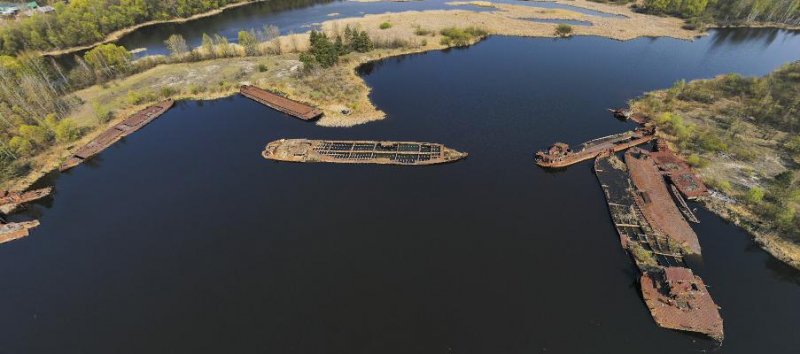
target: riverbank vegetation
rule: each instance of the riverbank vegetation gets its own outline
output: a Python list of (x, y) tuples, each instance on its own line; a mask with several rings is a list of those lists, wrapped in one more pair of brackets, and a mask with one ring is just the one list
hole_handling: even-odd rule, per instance
[(644, 0), (641, 7), (644, 12), (654, 14), (668, 14), (686, 19), (691, 27), (704, 24), (731, 25), (747, 25), (763, 23), (769, 23), (800, 26), (800, 1), (796, 0)]
[(688, 82), (680, 81), (667, 90), (650, 93), (631, 102), (633, 110), (649, 114), (692, 165), (696, 165), (704, 180), (720, 194), (709, 200), (710, 208), (735, 221), (761, 237), (760, 242), (771, 244), (778, 256), (800, 266), (800, 141), (800, 61), (785, 66), (764, 77), (748, 78), (734, 74), (724, 75), (714, 79)]
[(102, 40), (112, 32), (146, 22), (188, 17), (236, 3), (244, 2), (245, 0), (183, 0), (161, 1), (113, 0), (73, 0), (68, 2), (54, 2), (55, 11), (51, 14), (34, 16), (10, 23), (0, 28), (0, 54), (11, 55), (27, 50), (46, 50), (66, 48), (94, 43)]

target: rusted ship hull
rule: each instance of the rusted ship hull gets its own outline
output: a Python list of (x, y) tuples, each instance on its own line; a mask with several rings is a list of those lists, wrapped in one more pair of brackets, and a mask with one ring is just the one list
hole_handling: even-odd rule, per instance
[(27, 222), (12, 223), (4, 224), (0, 225), (0, 244), (11, 241), (28, 236), (29, 234), (29, 230), (40, 225), (38, 221), (29, 221)]
[(699, 177), (686, 162), (673, 151), (668, 146), (663, 140), (659, 140), (656, 146), (656, 151), (650, 153), (659, 169), (666, 173), (669, 180), (686, 199), (696, 199), (708, 195), (708, 189)]
[(640, 281), (642, 294), (645, 302), (657, 324), (662, 327), (677, 330), (701, 333), (721, 342), (724, 338), (723, 322), (717, 305), (709, 294), (706, 286), (701, 278), (693, 274), (689, 268), (666, 267), (655, 271), (644, 272)]
[(294, 117), (304, 120), (311, 120), (320, 117), (324, 113), (320, 110), (308, 105), (287, 98), (253, 86), (245, 85), (240, 88), (240, 93), (245, 96), (269, 107)]
[(43, 188), (24, 192), (4, 192), (0, 194), (0, 212), (5, 213), (9, 213), (16, 209), (21, 204), (29, 202), (43, 198), (49, 195), (52, 191), (52, 187)]
[(701, 254), (701, 247), (697, 236), (675, 203), (666, 183), (658, 168), (648, 152), (635, 148), (625, 152), (625, 161), (631, 179), (639, 195), (636, 200), (648, 223), (675, 242), (681, 244), (688, 253)]
[(633, 131), (612, 135), (605, 137), (596, 139), (582, 144), (580, 149), (575, 151), (571, 150), (567, 144), (561, 143), (556, 143), (547, 150), (536, 152), (535, 159), (538, 166), (549, 168), (560, 168), (569, 166), (584, 161), (595, 158), (600, 155), (609, 151), (617, 152), (649, 142), (655, 138), (655, 128), (640, 128)]
[(268, 143), (262, 154), (263, 158), (279, 161), (312, 163), (313, 162), (359, 164), (427, 165), (438, 164), (456, 161), (466, 157), (467, 153), (460, 152), (435, 143), (405, 142), (371, 141), (339, 141), (292, 139), (282, 139)]
[(640, 208), (641, 202), (634, 183), (628, 176), (628, 170), (625, 164), (610, 152), (595, 159), (595, 172), (605, 194), (611, 216), (623, 247), (631, 255), (641, 274), (641, 290), (646, 304), (657, 325), (666, 328), (701, 333), (719, 341), (723, 339), (723, 323), (718, 308), (708, 292), (704, 283), (687, 268), (682, 258), (684, 250), (668, 240), (661, 232), (650, 225)]
[(156, 105), (150, 106), (130, 116), (118, 124), (110, 128), (103, 132), (90, 142), (76, 150), (67, 160), (62, 163), (59, 169), (62, 172), (78, 165), (87, 159), (98, 154), (112, 145), (124, 137), (129, 135), (143, 127), (170, 109), (174, 104), (174, 100), (166, 100)]

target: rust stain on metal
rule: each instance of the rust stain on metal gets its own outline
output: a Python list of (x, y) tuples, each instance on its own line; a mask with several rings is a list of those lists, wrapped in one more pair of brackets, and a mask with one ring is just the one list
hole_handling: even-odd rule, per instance
[(639, 196), (636, 200), (645, 217), (650, 224), (671, 239), (685, 247), (689, 253), (700, 254), (701, 250), (700, 244), (696, 234), (690, 226), (673, 200), (663, 176), (649, 153), (638, 148), (633, 148), (625, 153), (625, 162), (628, 168), (629, 174)]
[(457, 151), (436, 143), (411, 142), (373, 141), (342, 141), (291, 139), (282, 139), (268, 143), (262, 154), (264, 158), (272, 160), (294, 162), (308, 162), (390, 164), (403, 165), (429, 165), (455, 161), (466, 157), (467, 153)]
[(719, 312), (719, 308), (708, 292), (706, 286), (701, 278), (693, 274), (692, 269), (677, 267), (666, 267), (658, 270), (646, 272), (641, 276), (641, 289), (643, 297), (654, 319), (661, 327), (679, 330), (703, 333), (718, 341), (722, 341), (724, 337), (723, 322)]
[(3, 243), (25, 237), (29, 235), (29, 230), (38, 226), (39, 226), (39, 222), (36, 220), (31, 221), (4, 224), (0, 225), (0, 243)]
[(279, 111), (303, 120), (311, 120), (322, 115), (322, 111), (318, 109), (300, 102), (272, 93), (254, 86), (246, 85), (240, 86), (240, 93), (245, 96), (269, 107)]
[(174, 105), (174, 101), (170, 99), (148, 107), (130, 116), (118, 124), (110, 128), (103, 132), (90, 142), (76, 150), (59, 168), (62, 172), (76, 166), (91, 157), (101, 152), (124, 137), (129, 135), (138, 130), (168, 110)]
[(547, 150), (536, 152), (535, 159), (538, 166), (552, 168), (565, 167), (576, 163), (594, 158), (603, 153), (610, 150), (617, 152), (648, 142), (655, 138), (656, 130), (654, 126), (638, 128), (632, 131), (612, 135), (592, 140), (584, 143), (576, 150), (572, 150), (567, 143), (556, 143)]
[(52, 187), (38, 189), (24, 192), (16, 192), (4, 191), (0, 192), (0, 212), (5, 213), (9, 213), (16, 209), (19, 205), (46, 197), (52, 192)]
[(641, 187), (632, 181), (644, 176), (648, 183), (664, 185), (663, 178), (656, 172), (654, 177), (652, 166), (647, 171), (635, 163), (623, 164), (610, 149), (596, 158), (594, 168), (598, 179), (604, 191), (611, 216), (623, 247), (632, 257), (641, 274), (640, 284), (644, 300), (653, 318), (660, 327), (702, 333), (720, 342), (724, 339), (723, 321), (719, 313), (719, 308), (714, 302), (703, 281), (686, 266), (683, 259), (684, 249), (675, 249), (666, 234), (652, 225), (644, 209), (646, 203), (659, 203), (664, 198), (662, 192), (642, 198)]
[(687, 163), (671, 150), (663, 140), (659, 140), (656, 145), (656, 151), (652, 152), (651, 154), (658, 167), (667, 175), (670, 181), (681, 193), (686, 199), (694, 199), (708, 195), (708, 190), (700, 178)]

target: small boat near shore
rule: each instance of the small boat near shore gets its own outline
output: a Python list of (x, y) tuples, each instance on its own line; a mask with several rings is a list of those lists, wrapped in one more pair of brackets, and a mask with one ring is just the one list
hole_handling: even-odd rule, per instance
[(566, 167), (576, 163), (595, 158), (599, 155), (608, 151), (618, 152), (635, 146), (649, 142), (655, 138), (656, 129), (653, 125), (646, 127), (641, 127), (634, 130), (595, 139), (584, 143), (576, 150), (571, 149), (569, 145), (564, 143), (556, 143), (546, 150), (537, 152), (534, 157), (538, 166), (549, 168), (555, 168)]
[(16, 192), (4, 191), (0, 192), (0, 212), (7, 214), (16, 209), (19, 205), (46, 197), (52, 192), (52, 186), (44, 188), (22, 192)]
[(0, 244), (11, 241), (28, 236), (29, 234), (29, 230), (38, 226), (40, 221), (34, 220), (33, 221), (19, 222), (3, 224), (0, 225)]
[(308, 105), (276, 94), (251, 85), (244, 85), (240, 87), (240, 93), (244, 96), (249, 98), (269, 107), (294, 117), (304, 120), (311, 120), (320, 117), (324, 112), (314, 107)]
[(436, 143), (410, 142), (376, 141), (343, 141), (321, 140), (291, 139), (282, 139), (268, 143), (262, 154), (264, 158), (277, 161), (300, 162), (315, 162), (365, 164), (425, 165), (437, 164), (451, 162), (465, 158), (468, 154), (451, 149)]
[(79, 148), (64, 162), (60, 165), (59, 170), (63, 172), (71, 168), (76, 166), (89, 158), (96, 155), (121, 139), (137, 131), (167, 111), (174, 105), (174, 101), (169, 99), (141, 110), (103, 132), (85, 145)]

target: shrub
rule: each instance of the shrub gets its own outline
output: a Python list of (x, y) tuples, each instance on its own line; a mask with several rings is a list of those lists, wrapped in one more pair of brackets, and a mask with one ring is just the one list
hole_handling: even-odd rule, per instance
[(56, 141), (60, 143), (72, 141), (76, 139), (80, 136), (80, 131), (74, 121), (68, 118), (65, 118), (58, 122), (55, 128), (55, 135)]
[(268, 66), (266, 64), (262, 63), (261, 62), (258, 66), (258, 71), (261, 72), (266, 72), (268, 70)]
[(422, 27), (417, 27), (415, 30), (415, 35), (420, 36), (426, 36), (433, 35), (433, 31), (426, 29), (420, 28)]
[(759, 204), (763, 200), (765, 193), (765, 192), (762, 188), (756, 187), (752, 187), (748, 192), (745, 197), (746, 200), (751, 204)]
[(555, 34), (558, 36), (563, 37), (567, 37), (571, 35), (573, 31), (573, 27), (567, 24), (558, 24), (555, 29)]
[(482, 29), (475, 27), (459, 28), (451, 27), (440, 30), (440, 34), (444, 37), (440, 40), (442, 45), (451, 46), (466, 46), (473, 40), (476, 38), (481, 38), (486, 36), (488, 32)]
[(392, 27), (392, 24), (388, 22), (384, 22), (379, 25), (379, 28), (382, 30), (388, 29)]

